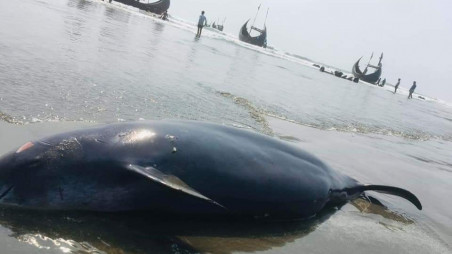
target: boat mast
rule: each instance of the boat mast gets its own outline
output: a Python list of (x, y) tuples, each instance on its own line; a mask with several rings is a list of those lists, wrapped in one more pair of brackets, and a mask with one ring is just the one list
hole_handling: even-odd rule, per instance
[(374, 54), (374, 53), (373, 51), (370, 59), (369, 60), (366, 68), (366, 70), (368, 66), (369, 68), (369, 66)]
[(267, 11), (264, 23), (264, 26), (266, 26), (266, 22), (269, 10), (269, 9), (268, 7)]
[(379, 60), (378, 66), (381, 66), (381, 62), (383, 58), (383, 51), (382, 53)]
[(363, 72), (364, 74), (367, 73), (368, 68), (370, 65), (370, 63), (373, 57), (374, 53), (373, 51), (372, 54), (368, 62), (368, 63), (365, 68)]
[(258, 9), (254, 19), (252, 25), (250, 29), (250, 33), (249, 31), (250, 34), (254, 26), (255, 22), (256, 19), (260, 9), (261, 5), (261, 3), (258, 7)]

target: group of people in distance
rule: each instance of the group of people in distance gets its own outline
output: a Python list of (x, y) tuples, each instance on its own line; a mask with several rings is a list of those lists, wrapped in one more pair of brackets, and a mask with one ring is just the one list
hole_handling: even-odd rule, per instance
[[(200, 37), (204, 26), (207, 25), (207, 20), (204, 14), (205, 14), (205, 11), (202, 11), (198, 21), (198, 28), (197, 32), (196, 37)], [(412, 95), (414, 92), (416, 88), (416, 81), (414, 81), (409, 91), (408, 99), (412, 99)], [(401, 79), (399, 77), (398, 81), (395, 86), (394, 94), (396, 93), (400, 84)], [(384, 86), (386, 79), (384, 79), (383, 82), (382, 86)]]
[[(412, 99), (412, 94), (413, 94), (415, 90), (417, 85), (416, 86), (416, 81), (413, 81), (413, 84), (409, 90), (409, 92), (408, 99)], [(398, 81), (394, 87), (395, 88), (394, 93), (396, 93), (400, 84), (401, 79), (399, 77)]]

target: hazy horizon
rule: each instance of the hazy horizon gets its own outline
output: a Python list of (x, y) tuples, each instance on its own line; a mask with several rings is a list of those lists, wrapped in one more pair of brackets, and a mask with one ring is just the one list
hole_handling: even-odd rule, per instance
[(449, 60), (452, 56), (452, 16), (448, 13), (452, 7), (452, 1), (438, 0), (431, 1), (409, 0), (368, 0), (364, 1), (352, 0), (345, 1), (329, 0), (320, 1), (308, 0), (251, 0), (247, 1), (233, 0), (210, 1), (206, 0), (172, 0), (170, 14), (195, 22), (201, 10), (205, 10), (209, 22), (226, 17), (225, 32), (231, 34), (237, 34), (241, 26), (249, 18), (254, 19), (258, 5), (263, 4), (255, 26), (261, 26), (265, 18), (266, 9), (270, 8), (266, 24), (268, 29), (268, 43), (276, 48), (300, 55), (333, 66), (349, 71), (359, 57), (364, 56), (365, 62), (374, 51), (373, 63), (377, 63), (380, 53), (384, 52), (382, 79), (386, 78), (388, 83), (395, 84), (398, 78), (402, 78), (401, 87), (408, 88), (412, 85), (413, 81), (417, 81), (417, 93), (452, 102), (452, 89), (448, 87), (447, 71), (452, 69), (452, 64)]

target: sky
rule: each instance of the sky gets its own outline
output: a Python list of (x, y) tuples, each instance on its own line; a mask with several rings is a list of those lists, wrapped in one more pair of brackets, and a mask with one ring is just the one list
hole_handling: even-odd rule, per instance
[(361, 55), (365, 63), (374, 51), (373, 63), (377, 64), (380, 53), (384, 52), (382, 79), (386, 78), (389, 83), (395, 84), (398, 78), (402, 78), (401, 87), (409, 88), (416, 80), (418, 93), (452, 102), (452, 82), (448, 79), (452, 72), (452, 0), (255, 0), (171, 0), (170, 14), (196, 23), (201, 10), (205, 10), (209, 22), (227, 17), (224, 32), (237, 35), (240, 28), (246, 20), (255, 17), (258, 5), (263, 4), (255, 26), (260, 26), (265, 18), (266, 9), (270, 8), (266, 24), (268, 31), (268, 44), (282, 50), (349, 71)]

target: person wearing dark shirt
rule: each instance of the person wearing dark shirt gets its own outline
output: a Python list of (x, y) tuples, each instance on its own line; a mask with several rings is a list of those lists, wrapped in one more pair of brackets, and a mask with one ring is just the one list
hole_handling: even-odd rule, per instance
[(162, 13), (160, 17), (162, 20), (168, 20), (168, 12), (166, 11)]
[(397, 83), (396, 84), (394, 88), (395, 88), (394, 93), (396, 93), (400, 84), (401, 79), (399, 78)]
[(414, 81), (412, 86), (409, 91), (409, 94), (408, 99), (412, 99), (412, 95), (414, 92), (416, 88), (416, 81)]

